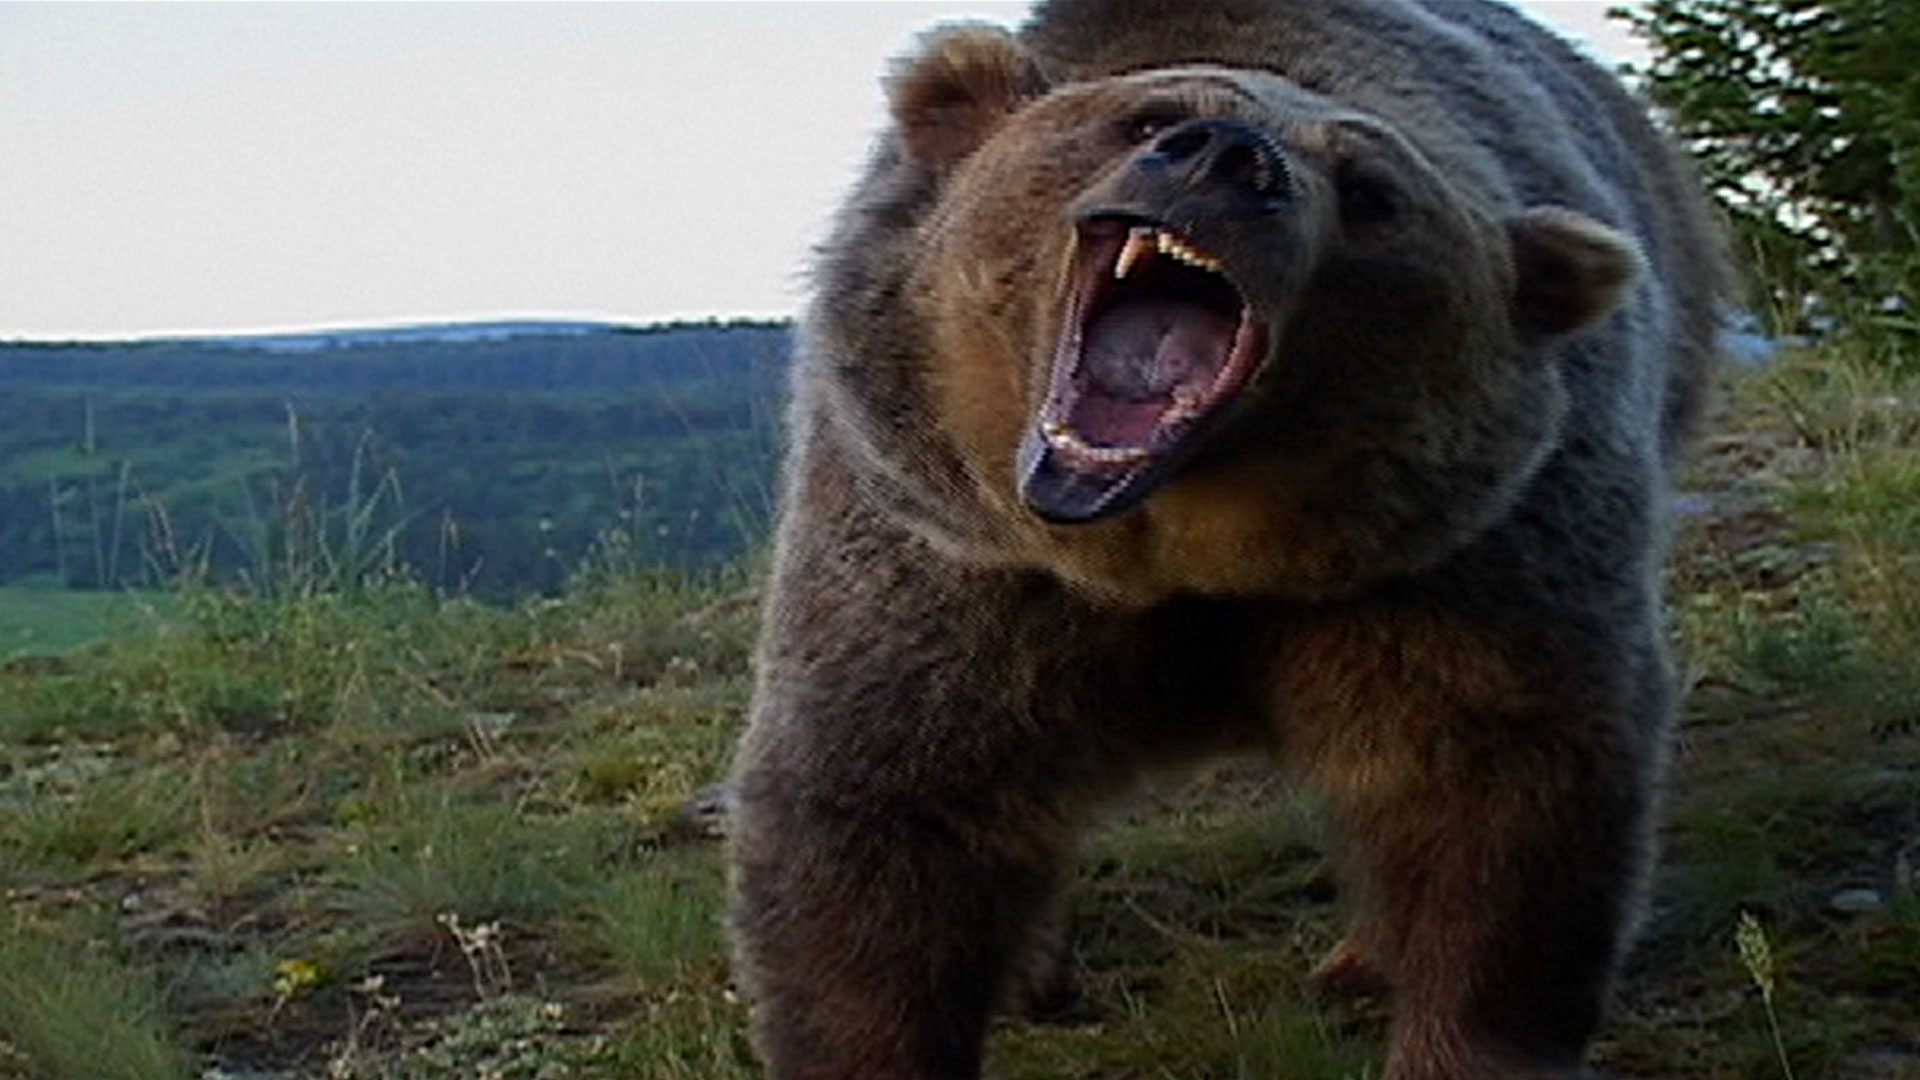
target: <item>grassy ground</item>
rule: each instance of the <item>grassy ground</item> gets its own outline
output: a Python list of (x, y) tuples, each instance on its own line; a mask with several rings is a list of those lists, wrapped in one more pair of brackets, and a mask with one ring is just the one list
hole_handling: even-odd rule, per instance
[[(343, 595), (286, 590), (272, 601), (187, 593), (129, 635), (60, 658), (0, 663), (0, 1078), (11, 1080), (602, 1078), (741, 1080), (754, 1076), (715, 926), (722, 881), (714, 845), (679, 807), (719, 773), (746, 699), (753, 608), (737, 582), (699, 584), (623, 573), (585, 581), (563, 598), (505, 612), (394, 584)], [(1690, 659), (1665, 865), (1648, 929), (1597, 1057), (1624, 1077), (1920, 1079), (1920, 664), (1920, 398), (1875, 359), (1829, 350), (1746, 381), (1702, 455), (1673, 576), (1676, 630)], [(1382, 1013), (1310, 1000), (1304, 973), (1336, 936), (1338, 906), (1313, 811), (1247, 763), (1228, 763), (1124, 807), (1089, 845), (1072, 905), (1077, 1002), (1045, 1023), (1003, 1022), (991, 1049), (1003, 1080), (1272, 1080), (1376, 1076)]]
[(171, 604), (172, 598), (163, 594), (116, 591), (86, 592), (52, 588), (0, 587), (0, 661), (21, 656), (65, 653), (81, 645), (122, 634), (137, 632)]

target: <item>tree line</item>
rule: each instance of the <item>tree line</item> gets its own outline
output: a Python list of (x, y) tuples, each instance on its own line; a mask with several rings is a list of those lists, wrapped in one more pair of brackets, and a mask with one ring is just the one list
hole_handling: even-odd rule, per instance
[(0, 582), (105, 588), (166, 585), (186, 575), (259, 584), (401, 570), (445, 588), (498, 597), (553, 590), (593, 558), (692, 566), (737, 559), (760, 543), (769, 519), (788, 342), (785, 326), (750, 322), (487, 339), (357, 342), (332, 349), (278, 350), (220, 341), (89, 344), (0, 343)]
[(1753, 284), (1750, 303), (1779, 330), (1798, 333), (1838, 326), (1894, 346), (1886, 354), (1891, 362), (1912, 362), (1920, 294), (1920, 45), (1920, 5), (1913, 0), (1652, 0), (1626, 16), (1650, 46), (1651, 60), (1635, 73), (1688, 146), (1733, 224), (1739, 256)]

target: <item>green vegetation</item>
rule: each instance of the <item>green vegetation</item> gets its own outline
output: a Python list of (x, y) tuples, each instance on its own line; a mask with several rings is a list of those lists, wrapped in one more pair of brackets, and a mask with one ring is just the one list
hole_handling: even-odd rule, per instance
[(1813, 315), (1920, 333), (1912, 305), (1920, 295), (1920, 70), (1920, 26), (1910, 0), (1651, 0), (1629, 18), (1654, 51), (1643, 75), (1648, 92), (1666, 109), (1737, 227), (1742, 254), (1754, 265), (1759, 307), (1778, 324), (1796, 331)]
[[(159, 996), (148, 973), (133, 971), (94, 942), (67, 941), (31, 925), (20, 925), (0, 940), (0, 1030), (13, 1039), (12, 1056), (47, 1075), (76, 1080), (163, 1080), (189, 1077), (186, 1057), (174, 1043), (162, 1021)], [(8, 1067), (8, 1056), (0, 1052), (0, 1076)]]
[(1854, 339), (1790, 354), (1771, 369), (1742, 378), (1695, 475), (1707, 507), (1687, 524), (1672, 589), (1692, 689), (1677, 756), (1667, 857), (1644, 967), (1630, 1005), (1616, 1045), (1622, 1070), (1723, 1076), (1920, 1075), (1920, 971), (1913, 867), (1920, 854), (1920, 682), (1911, 659), (1920, 648), (1920, 529), (1913, 515), (1920, 406), (1911, 366), (1882, 363)]
[(490, 337), (474, 327), (408, 334), (87, 344), (0, 343), (0, 584), (106, 589), (167, 587), (183, 575), (228, 582), (322, 571), (344, 582), (396, 567), (438, 588), (503, 599), (556, 590), (587, 551), (612, 544), (647, 563), (692, 567), (736, 561), (762, 541), (768, 521), (787, 333), (782, 325), (746, 324), (525, 329)]
[(637, 1011), (684, 996), (684, 981), (724, 985), (717, 930), (718, 864), (710, 845), (690, 845), (676, 808), (717, 773), (744, 702), (753, 613), (730, 576), (582, 575), (565, 596), (505, 611), (398, 581), (347, 591), (188, 592), (147, 626), (58, 660), (0, 667), (0, 869), (9, 931), (0, 964), (0, 1077), (183, 1077), (215, 1063), (229, 1075), (427, 1077), (549, 1074), (566, 1063), (612, 1071), (640, 1027)]
[(1623, 1071), (1708, 1076), (1920, 1076), (1920, 900), (1913, 869), (1920, 852), (1920, 577), (1920, 320), (1920, 71), (1912, 63), (1920, 32), (1907, 0), (1652, 0), (1632, 19), (1654, 50), (1644, 83), (1693, 150), (1732, 221), (1755, 305), (1772, 328), (1817, 336), (1737, 385), (1694, 479), (1704, 492), (1681, 545), (1672, 590), (1690, 668), (1690, 710), (1681, 732), (1669, 851), (1649, 955), (1615, 1053)]
[(0, 587), (0, 662), (16, 656), (61, 654), (84, 644), (119, 634), (137, 631), (173, 605), (173, 594), (164, 592), (81, 591), (46, 587)]

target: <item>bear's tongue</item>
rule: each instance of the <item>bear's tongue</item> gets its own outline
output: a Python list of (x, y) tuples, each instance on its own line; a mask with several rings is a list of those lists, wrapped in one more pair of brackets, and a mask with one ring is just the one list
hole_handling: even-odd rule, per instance
[(1203, 396), (1229, 358), (1238, 320), (1193, 302), (1163, 298), (1139, 298), (1116, 303), (1095, 314), (1086, 325), (1079, 366), (1080, 390), (1066, 417), (1083, 439), (1100, 446), (1147, 446), (1170, 410)]

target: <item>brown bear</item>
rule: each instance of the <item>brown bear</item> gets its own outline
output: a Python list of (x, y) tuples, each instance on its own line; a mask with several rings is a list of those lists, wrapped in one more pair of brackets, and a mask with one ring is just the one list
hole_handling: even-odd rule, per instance
[(756, 1007), (756, 1044), (776, 1080), (961, 1080), (979, 1075), (985, 1026), (1046, 928), (1080, 826), (1093, 806), (1150, 767), (1264, 747), (1290, 776), (1321, 793), (1343, 836), (1355, 925), (1321, 975), (1389, 990), (1395, 1015), (1386, 1074), (1395, 1080), (1578, 1076), (1643, 891), (1672, 696), (1657, 589), (1668, 478), (1707, 379), (1722, 283), (1715, 228), (1685, 168), (1612, 78), (1507, 7), (1479, 0), (1051, 0), (1016, 35), (973, 25), (934, 31), (888, 80), (893, 122), (823, 251), (796, 364), (789, 459), (751, 726), (736, 755), (731, 851), (738, 972)]

